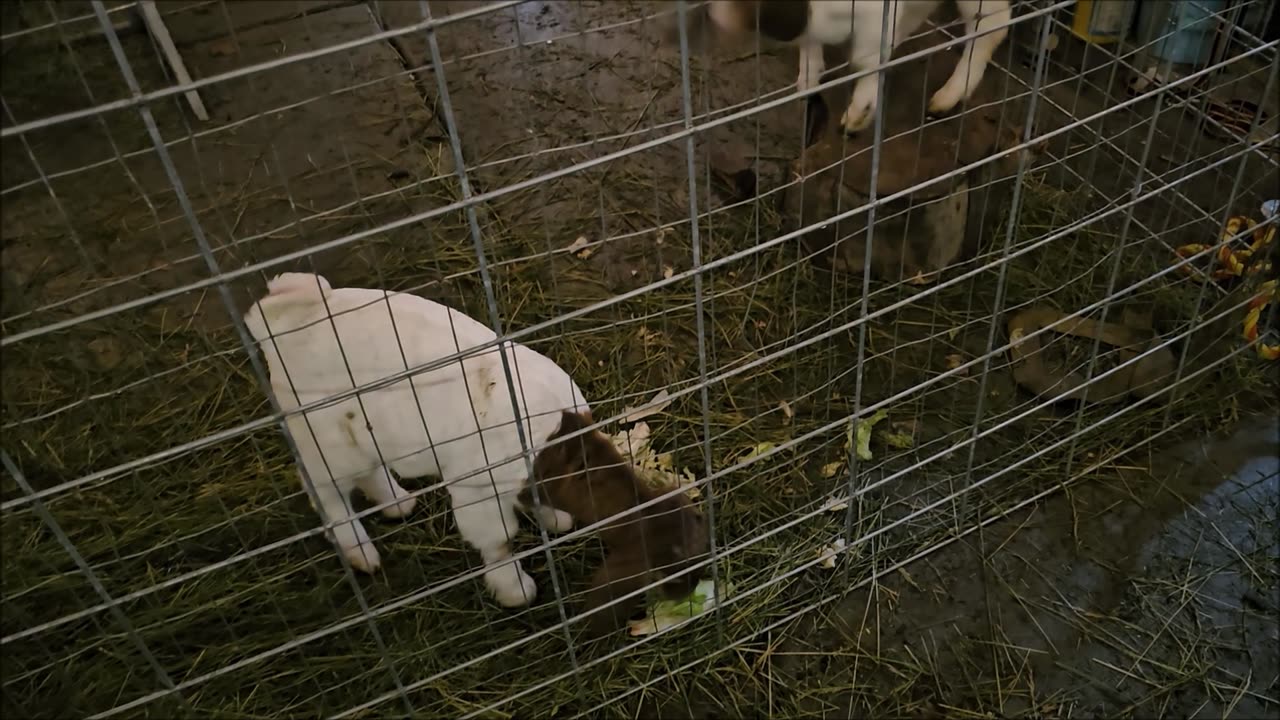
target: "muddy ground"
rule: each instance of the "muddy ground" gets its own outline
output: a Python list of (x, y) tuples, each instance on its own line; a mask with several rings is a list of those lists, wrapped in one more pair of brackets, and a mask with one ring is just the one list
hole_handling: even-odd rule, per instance
[(1119, 467), (1106, 478), (1050, 499), (887, 577), (871, 590), (859, 590), (805, 627), (806, 639), (783, 638), (773, 660), (776, 686), (807, 712), (831, 717), (889, 713), (882, 688), (910, 685), (926, 715), (953, 716), (981, 707), (1000, 716), (1108, 717), (1137, 716), (1254, 718), (1273, 714), (1280, 683), (1280, 626), (1277, 622), (1276, 556), (1279, 550), (1275, 510), (1280, 499), (1280, 428), (1274, 418), (1252, 418), (1239, 432), (1219, 440), (1193, 440), (1150, 456), (1147, 468)]
[[(487, 318), (488, 307), (474, 261), (477, 229), (504, 322), (521, 328), (626, 292), (690, 268), (690, 180), (682, 140), (490, 199), (471, 214), (442, 207), (655, 139), (685, 122), (680, 59), (653, 22), (639, 22), (664, 3), (534, 2), (449, 23), (434, 36), (447, 73), (448, 109), (433, 71), (430, 38), (418, 31), (201, 89), (212, 119), (200, 124), (176, 95), (150, 105), (186, 197), (177, 192), (136, 108), (124, 108), (3, 141), (4, 332), (7, 337), (96, 313), (92, 320), (6, 348), (5, 428), (23, 423), (23, 444), (10, 447), (38, 489), (234, 426), (255, 414), (211, 400), (176, 420), (165, 373), (194, 397), (213, 397), (231, 375), (239, 389), (252, 381), (231, 322), (275, 271), (310, 268), (341, 284), (411, 289)], [(1071, 487), (722, 655), (704, 677), (657, 684), (614, 709), (671, 716), (812, 715), (1260, 717), (1280, 712), (1279, 470), (1274, 418), (1223, 421), (1217, 438), (1164, 437)], [(1151, 254), (1212, 237), (1226, 212), (1252, 212), (1278, 180), (1274, 161), (1230, 162), (1193, 176), (1241, 146), (1201, 125), (1185, 106), (1149, 101), (1052, 139), (1039, 162), (1041, 183), (1082, 193), (1097, 208), (1122, 202), (1135, 188), (1140, 157), (1147, 156), (1141, 189), (1176, 186), (1137, 205), (1124, 235)], [(422, 20), (417, 2), (163, 2), (170, 31), (196, 79), (406, 26)], [(678, 323), (694, 297), (687, 281), (621, 309), (606, 309), (558, 326), (548, 346), (593, 395), (621, 403), (670, 384), (696, 380), (696, 337)], [(64, 26), (69, 51), (49, 29), (5, 42), (5, 127), (130, 96), (108, 47), (81, 22)], [(745, 188), (717, 171), (750, 166), (760, 193), (781, 187), (805, 141), (805, 105), (794, 101), (696, 140), (694, 198), (699, 211), (731, 207)], [(690, 66), (688, 105), (708, 118), (782, 94), (795, 75), (794, 54), (741, 42), (716, 42)], [(1129, 73), (1063, 36), (1048, 64), (1037, 129), (1053, 129), (1122, 101)], [(797, 292), (711, 308), (711, 371), (748, 361), (786, 336), (786, 302), (809, 302)], [(778, 401), (805, 395), (815, 423), (847, 412), (848, 386), (814, 395), (800, 370), (780, 369), (755, 380), (754, 396), (716, 416), (716, 439), (752, 422), (783, 423)], [(703, 229), (704, 261), (749, 248), (785, 227), (770, 195)], [(380, 695), (384, 687), (330, 689), (326, 679), (313, 697), (274, 707), (246, 692), (246, 715), (333, 713)], [(990, 80), (1012, 96), (1034, 84), (1029, 45), (1039, 26), (1018, 27)], [(122, 48), (144, 93), (172, 83), (146, 35), (122, 26)], [(21, 716), (77, 709), (74, 677), (7, 699)], [(1218, 83), (1224, 96), (1264, 99), (1267, 63), (1247, 62)], [(925, 433), (936, 438), (973, 420), (972, 407), (924, 395), (911, 401), (943, 419)], [(668, 344), (651, 348), (643, 334), (626, 348), (610, 330), (647, 315), (663, 318)], [(457, 714), (497, 700), (481, 681), (456, 701), (447, 686), (422, 707)], [(707, 284), (719, 288), (798, 256), (789, 250), (730, 265)], [(830, 308), (856, 309), (861, 279), (831, 279)], [(855, 339), (842, 337), (813, 353), (812, 364), (847, 365)], [(82, 452), (70, 440), (98, 423), (133, 427)], [(5, 32), (46, 22), (47, 7), (23, 3), (24, 18), (5, 15)], [(122, 700), (84, 699), (94, 711), (155, 689), (149, 680), (131, 677)], [(127, 526), (86, 519), (71, 533), (133, 535)], [(145, 572), (219, 557), (213, 542)], [(985, 326), (952, 341), (969, 357), (983, 351)], [(470, 187), (464, 192), (455, 174), (450, 132), (457, 132)], [(466, 14), (482, 3), (431, 2), (435, 16)], [(984, 389), (1013, 396), (1012, 381), (996, 367)], [(628, 690), (624, 682), (600, 689), (574, 712)], [(650, 655), (643, 670), (624, 675), (637, 684), (662, 672)], [(1212, 411), (1215, 419), (1270, 400), (1253, 398)], [(62, 19), (88, 12), (88, 4), (67, 1), (56, 8)], [(332, 619), (300, 613), (298, 636)], [(242, 449), (191, 464), (243, 463)], [(308, 517), (304, 500), (290, 497), (293, 527)], [(933, 323), (937, 304), (916, 308), (915, 324)], [(882, 329), (871, 349), (900, 340), (899, 329)], [(982, 315), (993, 299), (969, 297), (969, 316)], [(914, 355), (887, 378), (914, 379)], [(691, 421), (680, 441), (695, 447), (702, 426)], [(274, 440), (253, 440), (250, 450), (275, 457)], [(337, 665), (343, 650), (333, 646), (316, 663)], [(588, 252), (550, 254), (583, 238)], [(210, 277), (231, 272), (225, 298)], [(820, 588), (830, 596), (848, 588), (829, 578)], [(841, 97), (833, 91), (824, 100), (838, 117)], [(6, 476), (5, 501), (20, 494)], [(6, 596), (34, 588), (6, 583)], [(191, 675), (210, 670), (192, 659)]]

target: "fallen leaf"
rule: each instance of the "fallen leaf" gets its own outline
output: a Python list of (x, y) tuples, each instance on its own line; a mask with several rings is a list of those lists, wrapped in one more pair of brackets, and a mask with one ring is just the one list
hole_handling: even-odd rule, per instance
[(825, 509), (829, 512), (837, 512), (845, 510), (848, 508), (848, 500), (837, 500), (833, 497), (828, 500), (829, 505)]
[(651, 447), (650, 428), (646, 422), (637, 422), (629, 429), (614, 434), (611, 439), (617, 449), (631, 461), (638, 477), (652, 487), (667, 490), (682, 487), (690, 500), (698, 500), (701, 496), (700, 489), (695, 485), (697, 477), (688, 469), (675, 469), (672, 453), (655, 453)]
[(762, 442), (750, 449), (740, 460), (745, 461), (766, 453), (773, 449), (776, 445), (771, 442)]
[(895, 449), (903, 450), (914, 447), (914, 439), (909, 435), (902, 433), (883, 433), (882, 438), (886, 444)]
[(853, 423), (847, 431), (845, 447), (846, 451), (854, 445), (856, 436), (856, 453), (858, 458), (862, 460), (871, 460), (873, 455), (870, 449), (871, 432), (875, 424), (887, 417), (887, 410), (881, 409), (871, 417), (857, 422), (855, 426)]
[(882, 438), (886, 444), (895, 449), (908, 449), (914, 447), (914, 440), (911, 434), (899, 432), (884, 432)]
[(630, 428), (621, 431), (612, 437), (615, 446), (624, 456), (634, 459), (643, 459), (644, 455), (648, 453), (650, 437), (650, 429), (646, 422), (638, 422)]
[(836, 557), (845, 549), (846, 544), (843, 538), (838, 538), (817, 552), (822, 559), (819, 565), (826, 569), (833, 569), (836, 564)]
[(228, 37), (208, 43), (207, 50), (210, 57), (227, 57), (236, 54), (236, 48), (234, 42)]
[(836, 461), (822, 466), (820, 473), (823, 478), (832, 478), (837, 474), (844, 465), (843, 461)]
[(660, 342), (662, 338), (662, 333), (643, 327), (637, 331), (637, 337), (646, 347), (653, 344)]
[(912, 587), (918, 591), (923, 592), (923, 588), (918, 585), (905, 567), (898, 568), (898, 572), (905, 582), (912, 586)]
[(624, 416), (621, 422), (628, 423), (636, 422), (644, 418), (662, 413), (671, 403), (669, 392), (664, 388), (647, 402), (637, 407), (630, 407), (624, 408)]
[(946, 356), (946, 365), (948, 370), (955, 370), (965, 363), (962, 354), (951, 354)]
[(692, 472), (686, 468), (682, 470), (680, 475), (677, 476), (680, 487), (685, 487), (685, 493), (690, 499), (697, 500), (702, 497), (700, 488), (695, 485), (696, 479)]
[(684, 489), (686, 497), (693, 501), (697, 501), (702, 498), (702, 494), (700, 488), (692, 484), (694, 480), (691, 475), (690, 471), (686, 470), (684, 472), (689, 474), (685, 476), (680, 476), (680, 487)]
[(96, 364), (103, 370), (112, 370), (122, 362), (122, 354), (119, 346), (114, 339), (104, 336), (95, 339), (88, 343), (88, 348), (94, 352)]
[(567, 249), (576, 256), (581, 259), (586, 259), (595, 252), (594, 248), (587, 247), (590, 241), (584, 236), (579, 236), (573, 243), (569, 245)]

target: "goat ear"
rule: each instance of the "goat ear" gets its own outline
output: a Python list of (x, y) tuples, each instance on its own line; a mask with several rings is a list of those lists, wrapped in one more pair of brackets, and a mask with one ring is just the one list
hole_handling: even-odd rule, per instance
[(565, 410), (562, 414), (562, 418), (559, 430), (559, 435), (566, 435), (581, 430), (590, 424), (590, 419), (579, 413)]
[[(748, 19), (749, 26), (757, 26), (760, 33), (780, 42), (791, 42), (804, 33), (809, 23), (809, 11), (807, 6), (792, 2), (780, 2), (776, 0), (766, 0), (758, 3), (758, 16)], [(747, 12), (757, 13), (756, 8), (743, 4)]]
[(622, 628), (633, 613), (643, 608), (646, 598), (643, 593), (623, 600), (619, 599), (646, 586), (650, 579), (647, 564), (640, 553), (610, 552), (592, 578), (592, 587), (585, 597), (584, 611), (604, 608), (589, 617), (586, 625), (588, 635), (592, 638), (600, 637)]
[(583, 417), (576, 413), (565, 411), (562, 415), (562, 421), (560, 427), (550, 440), (557, 441), (541, 453), (537, 461), (537, 470), (540, 478), (547, 480), (567, 476), (586, 468), (586, 454), (584, 448), (585, 437), (580, 436), (563, 440), (564, 436), (586, 427)]

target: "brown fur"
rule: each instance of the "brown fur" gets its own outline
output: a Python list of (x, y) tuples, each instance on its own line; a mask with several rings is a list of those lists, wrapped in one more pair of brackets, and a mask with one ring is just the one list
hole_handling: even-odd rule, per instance
[[(581, 525), (588, 525), (629, 510), (633, 511), (602, 527), (598, 532), (608, 551), (604, 562), (594, 575), (585, 603), (585, 611), (598, 608), (701, 560), (709, 550), (709, 535), (705, 519), (684, 494), (675, 495), (638, 511), (634, 507), (662, 495), (666, 490), (655, 489), (640, 480), (609, 439), (596, 430), (544, 449), (535, 460), (534, 469), (542, 504), (567, 512)], [(588, 621), (589, 634), (600, 635), (620, 628), (633, 613), (642, 608), (646, 597), (642, 594), (592, 614)], [(662, 593), (671, 600), (687, 596), (706, 573), (703, 567), (662, 585)], [(559, 430), (549, 439), (554, 440), (589, 426), (591, 417), (565, 411)], [(534, 506), (529, 487), (519, 497), (525, 506)]]
[(730, 3), (733, 30), (739, 32), (757, 31), (766, 37), (779, 42), (791, 42), (804, 33), (809, 21), (809, 6), (807, 0), (735, 0)]
[(809, 6), (807, 1), (803, 2), (796, 0), (761, 0), (763, 1), (740, 3), (747, 6), (752, 15), (753, 21), (757, 17), (754, 6), (759, 5), (759, 32), (773, 40), (781, 42), (791, 42), (805, 32), (809, 21)]
[[(727, 4), (726, 27), (721, 28), (731, 36), (755, 32), (777, 42), (791, 42), (805, 32), (809, 21), (809, 6), (807, 0), (729, 0)], [(692, 50), (702, 48), (704, 30), (715, 24), (709, 22), (709, 3), (687, 16), (687, 36)], [(665, 41), (672, 45), (677, 44), (679, 31), (677, 15), (673, 12), (663, 18), (662, 24)]]

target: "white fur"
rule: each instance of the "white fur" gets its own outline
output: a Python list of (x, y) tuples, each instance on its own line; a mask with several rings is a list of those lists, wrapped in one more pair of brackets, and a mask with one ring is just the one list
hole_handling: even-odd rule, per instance
[[(809, 0), (808, 24), (803, 34), (794, 41), (800, 51), (798, 86), (801, 91), (817, 86), (824, 71), (823, 46), (850, 42), (850, 63), (855, 72), (871, 70), (879, 66), (884, 8), (886, 1), (893, 6), (888, 28), (895, 33), (889, 44), (889, 53), (915, 32), (940, 4), (940, 0)], [(947, 82), (931, 98), (928, 108), (931, 113), (942, 114), (950, 111), (977, 88), (996, 49), (1008, 34), (1006, 27), (965, 43), (963, 56)], [(871, 73), (856, 81), (850, 103), (840, 120), (846, 132), (856, 132), (869, 126), (875, 117), (880, 73)], [(1005, 25), (1011, 17), (1008, 0), (955, 0), (967, 34)], [(729, 4), (736, 0), (711, 0), (710, 17), (717, 25), (734, 31)]]
[[(352, 519), (351, 491), (357, 487), (375, 504), (391, 503), (407, 494), (394, 477), (436, 476), (447, 482), (455, 519), (463, 539), (479, 550), (486, 564), (485, 583), (502, 606), (522, 606), (534, 600), (537, 587), (517, 562), (510, 561), (509, 538), (516, 533), (516, 493), (526, 484), (527, 472), (501, 359), (496, 349), (287, 419), (326, 522), (334, 523), (333, 540), (355, 568), (370, 573), (380, 567), (380, 557), (359, 519)], [(413, 295), (358, 288), (332, 289), (322, 276), (287, 272), (269, 283), (269, 292), (244, 316), (249, 329), (264, 351), (274, 393), (285, 412), (495, 339), (490, 328), (453, 309)], [(567, 374), (546, 357), (523, 345), (507, 344), (505, 349), (522, 407), (526, 437), (532, 445), (543, 442), (559, 428), (562, 410), (589, 410), (580, 390)], [(568, 530), (573, 518), (547, 507), (538, 520), (553, 531)], [(382, 509), (386, 517), (403, 517), (413, 510), (415, 497)], [(488, 472), (474, 473), (479, 467), (508, 458), (516, 458)]]

